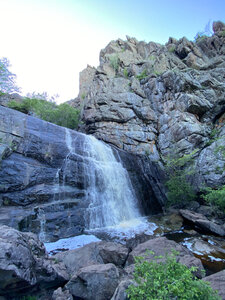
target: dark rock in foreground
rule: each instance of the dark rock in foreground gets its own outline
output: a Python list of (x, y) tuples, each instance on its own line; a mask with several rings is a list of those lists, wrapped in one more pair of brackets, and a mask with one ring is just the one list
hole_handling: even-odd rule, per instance
[(37, 238), (33, 233), (22, 233), (12, 228), (5, 226), (0, 226), (0, 295), (9, 295), (12, 297), (15, 295), (39, 288), (48, 288), (65, 284), (68, 279), (68, 275), (63, 265), (55, 264), (49, 259), (43, 244)]

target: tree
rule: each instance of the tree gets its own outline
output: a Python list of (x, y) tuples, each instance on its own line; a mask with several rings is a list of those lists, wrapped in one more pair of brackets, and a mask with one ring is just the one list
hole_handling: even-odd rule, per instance
[(0, 59), (0, 92), (5, 93), (19, 92), (19, 88), (16, 86), (15, 79), (16, 79), (16, 75), (12, 73), (9, 70), (10, 65), (11, 67), (9, 60), (6, 58), (4, 57)]

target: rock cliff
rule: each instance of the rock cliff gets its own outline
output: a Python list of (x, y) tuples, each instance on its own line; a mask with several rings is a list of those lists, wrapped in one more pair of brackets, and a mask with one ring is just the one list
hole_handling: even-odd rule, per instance
[(98, 68), (88, 67), (80, 73), (80, 96), (69, 104), (81, 108), (85, 131), (94, 135), (99, 139), (132, 153), (147, 155), (151, 161), (162, 162), (166, 156), (171, 155), (179, 157), (198, 149), (195, 158), (195, 170), (196, 176), (194, 180), (198, 189), (203, 184), (213, 186), (224, 184), (225, 180), (225, 53), (225, 25), (221, 22), (214, 22), (213, 26), (214, 34), (210, 37), (204, 36), (199, 38), (194, 42), (188, 40), (184, 37), (179, 40), (172, 38), (164, 45), (151, 42), (139, 42), (134, 38), (127, 37), (126, 42), (120, 39), (111, 42), (100, 52), (100, 64)]
[[(59, 238), (72, 236), (80, 233), (87, 227), (88, 209), (92, 195), (96, 191), (90, 189), (90, 184), (94, 179), (94, 188), (103, 193), (106, 188), (100, 170), (93, 169), (94, 165), (90, 163), (91, 158), (85, 145), (88, 141), (86, 135), (56, 125), (5, 107), (0, 105), (0, 221), (0, 225), (7, 225), (23, 231), (31, 231), (38, 234), (41, 239), (45, 241), (55, 240)], [(115, 154), (127, 170), (138, 200), (146, 214), (160, 211), (165, 199), (164, 190), (161, 181), (162, 175), (156, 165), (151, 162), (146, 162), (143, 158), (118, 150), (114, 147)]]

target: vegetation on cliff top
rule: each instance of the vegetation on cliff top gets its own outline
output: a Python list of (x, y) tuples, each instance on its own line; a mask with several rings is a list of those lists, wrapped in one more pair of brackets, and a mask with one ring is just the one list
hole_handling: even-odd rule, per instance
[(60, 126), (66, 127), (71, 129), (75, 129), (78, 127), (79, 119), (79, 110), (76, 109), (65, 103), (58, 105), (56, 103), (48, 101), (44, 99), (30, 98), (27, 97), (22, 100), (22, 102), (10, 101), (8, 107), (15, 109), (22, 112), (26, 114), (31, 114), (40, 118), (43, 120), (53, 123)]
[(9, 71), (10, 63), (8, 59), (4, 57), (0, 59), (0, 92), (3, 93), (7, 93), (18, 92), (19, 90), (19, 89), (16, 85), (15, 81), (16, 77), (17, 76)]

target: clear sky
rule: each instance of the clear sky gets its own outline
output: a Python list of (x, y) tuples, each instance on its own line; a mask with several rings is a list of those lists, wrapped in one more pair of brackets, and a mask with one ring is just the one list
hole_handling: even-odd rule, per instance
[(23, 94), (30, 92), (47, 92), (51, 95), (60, 94), (59, 101), (65, 101), (77, 97), (79, 82), (79, 72), (88, 65), (98, 66), (100, 50), (106, 46), (111, 40), (119, 38), (125, 39), (126, 35), (148, 42), (153, 41), (165, 44), (170, 36), (178, 39), (184, 36), (192, 40), (198, 31), (203, 31), (209, 21), (218, 20), (225, 21), (225, 0), (123, 0), (0, 0), (0, 28), (1, 32), (0, 51), (0, 57), (7, 57), (12, 64), (11, 71), (17, 75), (17, 83), (22, 89)]

